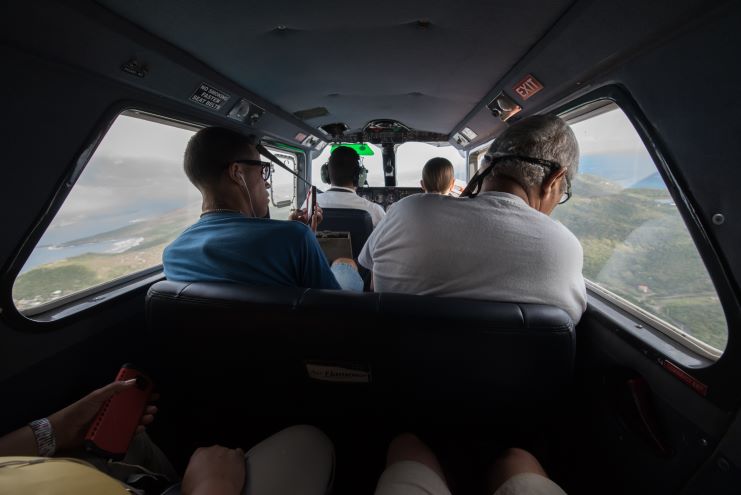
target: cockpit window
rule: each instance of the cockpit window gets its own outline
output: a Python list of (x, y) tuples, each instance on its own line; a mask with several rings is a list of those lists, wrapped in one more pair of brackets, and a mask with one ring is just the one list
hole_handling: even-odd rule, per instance
[(580, 240), (584, 251), (584, 275), (592, 284), (593, 290), (624, 303), (626, 309), (634, 309), (663, 326), (669, 335), (684, 343), (700, 342), (699, 350), (711, 346), (709, 357), (717, 357), (726, 346), (728, 334), (726, 321), (717, 293), (673, 199), (640, 137), (622, 110), (614, 104), (599, 114), (571, 124), (580, 145), (580, 168), (573, 182), (573, 196), (569, 202), (556, 208), (553, 215), (571, 230)]
[(397, 186), (404, 187), (419, 187), (422, 176), (422, 170), (426, 162), (430, 159), (436, 157), (442, 157), (448, 159), (453, 165), (455, 173), (455, 178), (464, 182), (466, 181), (466, 162), (464, 157), (452, 146), (443, 146), (439, 147), (427, 143), (411, 142), (407, 142), (399, 146), (396, 152), (396, 160)]
[[(367, 182), (369, 186), (375, 186), (380, 187), (384, 186), (385, 182), (383, 170), (383, 162), (382, 149), (376, 145), (365, 143), (361, 145), (352, 144), (351, 147), (363, 146), (368, 148), (367, 151), (360, 148), (359, 152), (362, 164), (368, 169)], [(322, 165), (328, 162), (333, 146), (326, 146), (319, 156), (313, 159), (312, 164), (311, 183), (315, 185), (320, 189), (325, 190), (330, 186), (321, 180), (321, 174), (320, 170)]]

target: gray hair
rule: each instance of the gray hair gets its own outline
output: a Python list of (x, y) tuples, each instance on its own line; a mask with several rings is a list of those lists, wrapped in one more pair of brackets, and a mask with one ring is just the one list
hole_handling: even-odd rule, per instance
[[(572, 130), (561, 118), (551, 115), (537, 115), (522, 120), (506, 129), (492, 144), (486, 156), (493, 157), (510, 154), (527, 156), (556, 162), (567, 169), (566, 178), (571, 182), (578, 169), (579, 150), (576, 138)], [(547, 170), (541, 166), (517, 160), (513, 159), (500, 162), (493, 171), (492, 176), (501, 176), (508, 177), (519, 182), (525, 187), (540, 186), (546, 177)]]

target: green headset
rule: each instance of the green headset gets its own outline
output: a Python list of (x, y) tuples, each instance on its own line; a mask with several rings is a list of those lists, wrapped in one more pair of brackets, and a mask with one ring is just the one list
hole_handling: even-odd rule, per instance
[[(361, 164), (360, 160), (360, 156), (358, 155), (355, 171), (353, 175), (353, 183), (354, 187), (361, 187), (367, 184), (367, 180), (368, 170)], [(328, 162), (327, 162), (321, 166), (320, 171), (320, 177), (323, 183), (330, 184), (331, 182), (329, 174), (328, 166)]]

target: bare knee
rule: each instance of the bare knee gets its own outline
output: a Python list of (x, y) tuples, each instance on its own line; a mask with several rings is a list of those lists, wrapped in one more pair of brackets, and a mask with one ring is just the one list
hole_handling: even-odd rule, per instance
[(548, 477), (538, 460), (531, 454), (525, 450), (517, 448), (509, 448), (492, 466), (489, 472), (489, 487), (491, 494), (505, 482), (512, 477), (518, 474), (525, 473), (533, 473)]
[(444, 480), (446, 480), (441, 467), (437, 458), (432, 450), (414, 434), (408, 433), (403, 433), (394, 438), (389, 445), (387, 456), (387, 466), (404, 461), (411, 461), (420, 463), (428, 467), (434, 471)]

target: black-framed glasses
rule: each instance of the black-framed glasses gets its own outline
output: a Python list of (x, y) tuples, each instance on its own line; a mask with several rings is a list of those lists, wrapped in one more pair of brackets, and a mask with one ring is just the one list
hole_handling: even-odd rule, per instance
[[(461, 196), (475, 197), (480, 193), (483, 182), (486, 176), (492, 172), (496, 164), (505, 160), (517, 160), (544, 167), (548, 170), (549, 175), (560, 169), (563, 166), (557, 162), (523, 155), (507, 154), (493, 157), (486, 155), (485, 160), (489, 165), (482, 171), (474, 176), (461, 194)], [(568, 201), (572, 195), (570, 178), (566, 177), (567, 189), (558, 204), (562, 204)]]
[(258, 160), (250, 159), (240, 159), (236, 160), (233, 160), (233, 162), (252, 166), (262, 166), (262, 179), (267, 182), (270, 179), (272, 171), (272, 165), (270, 162)]

